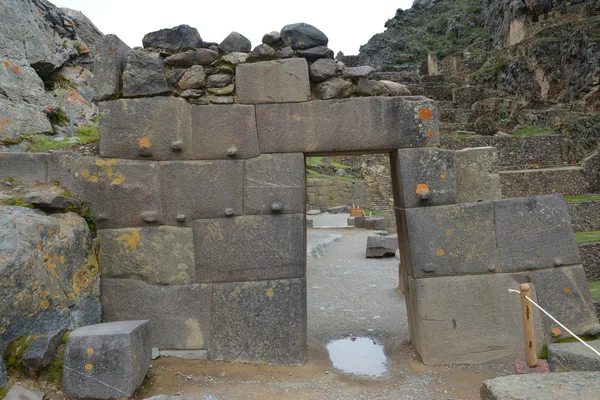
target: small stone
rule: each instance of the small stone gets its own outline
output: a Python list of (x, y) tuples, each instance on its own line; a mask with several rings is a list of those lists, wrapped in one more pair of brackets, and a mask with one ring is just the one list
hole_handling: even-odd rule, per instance
[(224, 87), (231, 84), (233, 80), (233, 79), (232, 75), (228, 74), (216, 74), (214, 75), (209, 75), (207, 79), (206, 80), (206, 87), (209, 88), (219, 88)]
[(226, 208), (224, 211), (225, 216), (230, 217), (234, 215), (234, 210), (231, 208)]
[(310, 79), (316, 82), (321, 82), (328, 79), (336, 76), (336, 64), (334, 60), (328, 59), (319, 59), (312, 64), (309, 69)]
[(336, 175), (340, 176), (344, 176), (346, 175), (346, 171), (345, 170), (340, 168), (336, 170)]
[(320, 83), (316, 86), (317, 96), (319, 99), (324, 100), (340, 98), (346, 98), (351, 97), (353, 91), (353, 87), (352, 83), (336, 77), (325, 81)]
[(236, 146), (231, 146), (229, 149), (228, 147), (227, 154), (230, 158), (231, 157), (235, 156), (237, 154), (237, 150), (238, 151)]
[(203, 88), (206, 83), (206, 77), (205, 72), (203, 67), (199, 65), (195, 65), (188, 69), (181, 78), (178, 83), (179, 88), (183, 90)]
[(411, 96), (411, 93), (409, 89), (404, 85), (396, 82), (383, 80), (378, 82), (386, 87), (386, 88), (390, 96)]
[(183, 141), (179, 140), (175, 141), (171, 144), (171, 149), (175, 151), (181, 151), (183, 148)]
[(197, 64), (204, 65), (209, 65), (217, 59), (218, 53), (214, 51), (207, 49), (201, 49), (197, 50), (189, 50), (185, 52), (176, 54), (170, 56), (165, 59), (165, 63), (169, 65), (187, 68)]
[(283, 45), (283, 41), (279, 32), (275, 31), (273, 31), (264, 35), (262, 39), (262, 43), (271, 46), (279, 46)]
[(385, 96), (389, 94), (389, 93), (385, 85), (378, 81), (374, 80), (363, 80), (365, 79), (359, 81), (355, 89), (354, 94), (358, 96)]
[(283, 58), (291, 58), (295, 55), (295, 51), (290, 47), (288, 46), (281, 49), (276, 52), (276, 57)]
[(178, 81), (179, 81), (186, 71), (186, 69), (181, 68), (179, 69), (174, 69), (167, 73), (167, 80), (169, 84), (173, 87), (177, 85)]
[(260, 44), (254, 48), (250, 54), (250, 58), (258, 60), (262, 59), (266, 59), (275, 57), (275, 50), (270, 46), (266, 44)]
[(22, 362), (25, 366), (33, 369), (37, 371), (42, 369), (49, 365), (53, 360), (61, 343), (63, 335), (66, 333), (66, 329), (52, 332), (46, 335), (34, 339), (29, 345), (23, 354), (22, 358)]
[(187, 101), (191, 104), (194, 104), (200, 106), (204, 106), (208, 104), (208, 98), (207, 100), (206, 96), (204, 96), (197, 99), (190, 99)]
[(231, 32), (219, 45), (219, 51), (224, 53), (243, 52), (248, 53), (251, 49), (251, 43), (249, 39), (239, 33), (235, 32)]
[(428, 190), (424, 190), (419, 193), (419, 199), (422, 201), (426, 201), (430, 199), (431, 199), (431, 192)]
[(80, 202), (72, 198), (62, 196), (54, 192), (46, 191), (37, 191), (26, 194), (22, 200), (39, 208), (48, 209), (53, 209), (66, 210), (70, 208), (76, 208), (80, 207)]
[(226, 95), (233, 94), (235, 90), (235, 86), (232, 82), (232, 84), (222, 87), (218, 88), (207, 88), (207, 92), (214, 95)]
[(205, 71), (207, 75), (224, 74), (227, 74), (234, 75), (235, 71), (231, 68), (226, 66), (212, 66), (211, 67), (207, 67), (206, 66)]
[(183, 49), (187, 47), (191, 47), (200, 48), (202, 45), (202, 39), (196, 28), (191, 27), (187, 25), (180, 25), (170, 29), (163, 29), (146, 34), (142, 41), (144, 48), (160, 48), (171, 52), (175, 52)]
[(249, 54), (245, 52), (232, 52), (222, 57), (222, 60), (226, 62), (231, 64), (236, 65), (243, 63), (245, 63), (249, 56)]
[(185, 222), (186, 217), (185, 214), (177, 214), (176, 219), (179, 223)]
[(343, 78), (368, 78), (375, 70), (375, 68), (368, 66), (362, 66), (358, 67), (346, 67), (343, 72)]
[(188, 89), (180, 93), (180, 97), (187, 99), (191, 99), (198, 98), (204, 95), (204, 91), (200, 89)]
[(296, 50), (299, 49), (306, 49), (319, 46), (326, 46), (328, 43), (328, 38), (322, 31), (311, 25), (304, 23), (297, 23), (284, 26), (281, 31), (281, 37), (284, 43)]
[(325, 46), (320, 46), (302, 50), (297, 50), (296, 55), (299, 57), (305, 58), (310, 61), (324, 58), (333, 60), (334, 55), (333, 50)]
[(209, 102), (213, 104), (232, 104), (234, 103), (233, 96), (219, 96), (211, 95), (207, 97)]

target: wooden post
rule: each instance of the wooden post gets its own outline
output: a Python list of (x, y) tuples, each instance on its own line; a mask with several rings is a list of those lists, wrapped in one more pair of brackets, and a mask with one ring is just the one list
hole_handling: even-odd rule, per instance
[(536, 346), (534, 332), (533, 315), (530, 301), (525, 296), (531, 297), (531, 288), (529, 284), (525, 283), (520, 285), (520, 293), (522, 313), (522, 317), (525, 351), (525, 359), (528, 366), (534, 368), (537, 364)]

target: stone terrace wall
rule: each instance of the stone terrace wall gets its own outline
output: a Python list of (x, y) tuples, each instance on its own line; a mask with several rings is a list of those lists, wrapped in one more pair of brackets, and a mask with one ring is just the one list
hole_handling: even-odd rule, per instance
[(307, 202), (308, 209), (319, 209), (323, 210), (330, 207), (354, 204), (364, 209), (369, 207), (369, 192), (367, 183), (359, 180), (353, 181), (346, 181), (335, 178), (318, 179), (314, 178), (308, 178), (306, 182)]

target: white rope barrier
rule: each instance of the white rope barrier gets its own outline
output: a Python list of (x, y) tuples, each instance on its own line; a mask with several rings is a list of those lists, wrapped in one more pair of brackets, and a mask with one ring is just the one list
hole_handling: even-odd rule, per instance
[[(528, 300), (545, 314), (577, 340), (587, 347), (597, 355), (600, 356), (600, 352), (599, 352), (591, 346), (581, 339), (575, 334), (551, 315), (534, 301), (527, 296), (524, 297)], [(520, 294), (519, 290), (509, 289), (507, 290), (512, 293), (516, 293)]]
[(82, 373), (74, 369), (70, 368), (66, 366), (63, 366), (63, 368), (67, 369), (77, 374), (90, 379), (110, 388), (115, 390), (123, 394), (127, 397), (130, 397), (129, 393), (123, 391), (100, 380), (97, 379), (92, 376)]

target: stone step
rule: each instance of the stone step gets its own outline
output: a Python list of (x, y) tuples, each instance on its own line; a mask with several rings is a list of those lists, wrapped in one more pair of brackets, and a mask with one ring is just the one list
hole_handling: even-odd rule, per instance
[(600, 231), (600, 196), (598, 196), (598, 200), (590, 201), (571, 201), (569, 198), (566, 204), (570, 215), (573, 228), (575, 232)]
[(589, 185), (586, 181), (584, 176), (580, 167), (555, 167), (551, 168), (529, 169), (522, 170), (506, 171), (500, 171), (500, 180), (502, 192), (504, 198), (513, 198), (535, 196), (559, 193), (566, 195), (580, 195), (586, 193)]
[(440, 136), (440, 147), (445, 149), (460, 150), (466, 148), (494, 146), (498, 151), (499, 167), (500, 170), (513, 170), (526, 169), (536, 167), (553, 167), (563, 164), (562, 153), (562, 145), (563, 137), (560, 135), (549, 135), (524, 137), (512, 136), (485, 136), (475, 135), (471, 136), (445, 135)]

